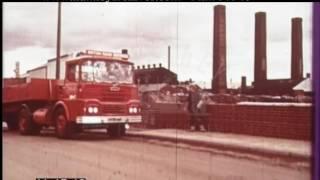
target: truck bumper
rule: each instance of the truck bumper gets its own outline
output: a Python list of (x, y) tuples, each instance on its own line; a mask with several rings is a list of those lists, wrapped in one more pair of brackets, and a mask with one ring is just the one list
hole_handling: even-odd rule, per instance
[(140, 123), (142, 122), (142, 118), (141, 115), (136, 115), (134, 116), (78, 116), (76, 119), (76, 123), (79, 124), (106, 124), (123, 123)]

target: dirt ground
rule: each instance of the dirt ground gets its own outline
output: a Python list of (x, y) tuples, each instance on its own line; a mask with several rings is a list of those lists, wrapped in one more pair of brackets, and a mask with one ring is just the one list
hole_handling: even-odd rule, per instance
[(33, 180), (37, 177), (84, 177), (88, 180), (148, 180), (152, 179), (159, 180), (262, 180), (282, 180), (286, 179), (295, 180), (307, 180), (311, 179), (309, 166), (303, 168), (291, 164), (287, 166), (277, 161), (276, 159), (271, 162), (264, 160), (237, 157), (204, 150), (196, 147), (178, 146), (173, 143), (152, 141), (141, 138), (133, 138), (111, 139), (107, 137), (104, 133), (85, 133), (81, 135), (75, 140), (65, 140), (57, 139), (52, 132), (46, 132), (39, 136), (22, 136), (14, 132), (3, 132), (3, 180)]

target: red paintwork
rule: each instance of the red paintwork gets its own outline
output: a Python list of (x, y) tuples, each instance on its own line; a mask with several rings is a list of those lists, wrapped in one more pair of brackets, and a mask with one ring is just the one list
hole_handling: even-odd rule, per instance
[(44, 101), (42, 100), (48, 101), (50, 98), (50, 90), (49, 85), (50, 81), (52, 84), (52, 93), (51, 98), (52, 100), (56, 100), (56, 92), (55, 88), (57, 84), (57, 81), (55, 80), (35, 79), (31, 79), (30, 82), (22, 81), (22, 78), (20, 82), (16, 79), (15, 79), (17, 83), (12, 83), (11, 79), (4, 79), (3, 96), (3, 104), (19, 102), (26, 101), (33, 101), (37, 100)]
[(115, 85), (121, 88), (117, 91), (112, 91), (112, 87), (116, 86), (111, 84), (81, 84), (79, 88), (83, 89), (82, 90), (82, 91), (78, 93), (79, 98), (91, 98), (98, 99), (101, 101), (108, 101), (125, 102), (130, 100), (131, 99), (138, 99), (137, 90), (135, 85)]

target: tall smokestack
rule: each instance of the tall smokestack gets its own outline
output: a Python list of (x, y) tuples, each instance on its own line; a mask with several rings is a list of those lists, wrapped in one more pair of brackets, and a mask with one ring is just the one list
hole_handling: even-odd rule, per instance
[(171, 55), (170, 54), (170, 46), (168, 46), (168, 70), (170, 70), (170, 62), (171, 64), (170, 59)]
[(291, 79), (296, 80), (303, 79), (303, 50), (302, 46), (303, 42), (302, 37), (302, 18), (292, 18), (291, 23), (292, 21), (292, 26), (291, 39), (292, 37), (291, 46)]
[(245, 89), (246, 87), (246, 83), (247, 85), (246, 80), (246, 76), (242, 76), (241, 79), (241, 89)]
[(267, 67), (266, 60), (267, 56), (266, 55), (266, 13), (264, 12), (257, 12), (255, 15), (255, 52), (254, 71), (254, 82), (259, 82), (267, 79)]
[(212, 85), (212, 89), (214, 93), (218, 93), (225, 92), (227, 87), (226, 80), (226, 23), (225, 10), (225, 6), (221, 5), (216, 5), (218, 6), (214, 6), (214, 28), (213, 26), (214, 31), (213, 36), (214, 36), (213, 41), (213, 74)]
[(128, 50), (126, 49), (122, 49), (121, 52), (123, 54), (128, 54)]

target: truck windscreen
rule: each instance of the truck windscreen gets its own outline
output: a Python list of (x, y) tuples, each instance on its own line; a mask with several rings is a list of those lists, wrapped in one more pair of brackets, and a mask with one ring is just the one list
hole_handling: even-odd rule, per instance
[(123, 63), (112, 61), (94, 61), (88, 60), (83, 63), (81, 69), (81, 77), (82, 81), (96, 82), (99, 83), (104, 82), (115, 83), (113, 82), (120, 83), (133, 83), (133, 68), (131, 64)]

